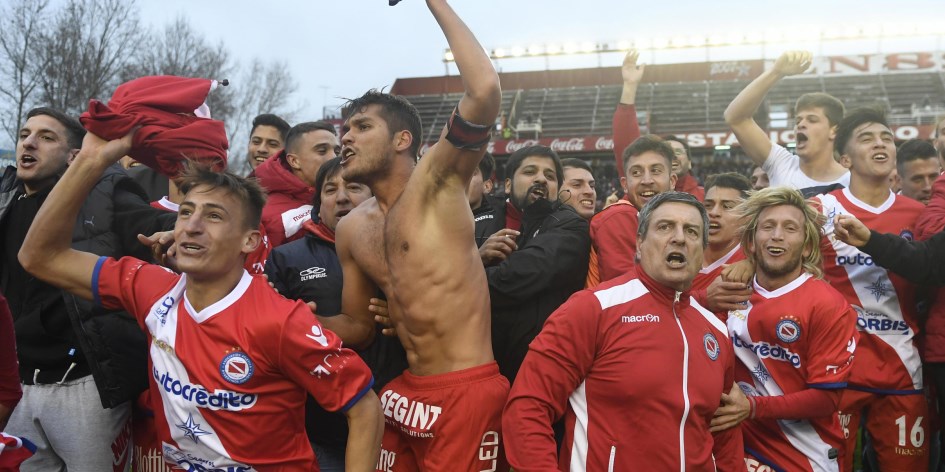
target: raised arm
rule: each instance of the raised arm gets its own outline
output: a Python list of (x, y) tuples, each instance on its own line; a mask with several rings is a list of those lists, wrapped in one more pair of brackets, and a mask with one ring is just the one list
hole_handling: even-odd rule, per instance
[(427, 5), (444, 33), (460, 73), (465, 92), (459, 104), (460, 115), (470, 123), (492, 126), (497, 116), (501, 102), (501, 92), (498, 76), (489, 57), (470, 30), (445, 0), (427, 0)]
[(459, 176), (459, 182), (465, 187), (478, 165), (484, 151), (501, 104), (501, 90), (498, 76), (488, 56), (473, 34), (445, 0), (427, 0), (427, 5), (445, 35), (461, 77), (465, 92), (458, 105), (458, 117), (452, 117), (448, 132), (444, 131), (439, 144), (429, 152), (433, 158), (431, 164), (425, 164), (422, 159), (420, 166), (430, 165), (439, 173)]
[(25, 270), (41, 280), (86, 299), (92, 300), (92, 273), (99, 256), (86, 252), (71, 249), (71, 237), (78, 213), (85, 200), (106, 169), (130, 151), (133, 132), (118, 140), (106, 141), (91, 133), (86, 133), (82, 148), (65, 173), (50, 193), (33, 222), (18, 255), (21, 264)]
[(618, 173), (621, 178), (625, 176), (623, 157), (623, 151), (635, 140), (640, 137), (640, 129), (636, 113), (635, 100), (638, 87), (645, 70), (645, 66), (638, 64), (639, 52), (635, 50), (630, 50), (625, 57), (622, 67), (623, 86), (621, 96), (613, 117), (612, 128), (614, 143), (614, 152)]
[(764, 72), (741, 91), (730, 104), (724, 112), (724, 118), (733, 131), (746, 154), (751, 158), (754, 163), (760, 166), (764, 163), (770, 154), (772, 145), (768, 136), (754, 120), (753, 116), (760, 106), (766, 94), (784, 77), (804, 72), (811, 65), (811, 53), (806, 51), (789, 51), (782, 54), (777, 60), (773, 68)]

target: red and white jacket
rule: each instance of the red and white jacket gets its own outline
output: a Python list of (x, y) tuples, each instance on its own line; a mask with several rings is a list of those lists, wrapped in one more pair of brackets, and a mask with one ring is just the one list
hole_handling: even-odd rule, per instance
[(637, 243), (638, 211), (631, 203), (625, 200), (621, 200), (606, 208), (592, 218), (590, 222), (591, 252), (589, 259), (589, 268), (585, 288), (593, 288), (599, 284), (623, 275), (633, 269)]
[[(634, 271), (593, 289), (579, 292), (553, 313), (531, 345), (514, 384), (502, 419), (509, 462), (516, 471), (581, 470), (605, 471), (624, 470), (696, 471), (745, 470), (740, 427), (712, 435), (708, 426), (724, 392), (731, 390), (734, 379), (734, 352), (725, 327), (712, 313), (695, 303), (688, 292), (678, 292), (657, 283), (641, 271)], [(551, 424), (565, 417), (565, 435), (559, 459)]]
[(284, 151), (266, 160), (256, 168), (253, 174), (268, 193), (267, 200), (262, 213), (262, 223), (266, 230), (269, 242), (273, 248), (300, 238), (305, 234), (301, 230), (302, 225), (311, 218), (312, 204), (315, 189), (304, 182), (289, 170)]

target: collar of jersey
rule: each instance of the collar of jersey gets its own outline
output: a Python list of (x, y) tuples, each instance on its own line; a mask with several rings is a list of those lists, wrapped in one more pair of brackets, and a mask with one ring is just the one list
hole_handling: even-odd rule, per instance
[(773, 291), (769, 291), (758, 284), (756, 275), (753, 282), (754, 291), (764, 298), (769, 299), (776, 298), (792, 291), (803, 284), (805, 282), (813, 276), (808, 272), (802, 272), (798, 277), (789, 283)]
[[(676, 290), (660, 283), (651, 278), (639, 265), (638, 267), (637, 276), (653, 297), (659, 301), (667, 304), (671, 304), (675, 301)], [(679, 305), (685, 307), (689, 305), (690, 297), (690, 290), (680, 292)]]
[[(248, 289), (253, 279), (251, 275), (244, 269), (242, 277), (236, 287), (229, 293), (218, 301), (198, 312), (191, 304), (187, 296), (186, 288), (184, 294), (184, 301), (185, 307), (188, 313), (197, 323), (202, 323), (236, 303), (245, 293)], [(186, 280), (186, 273), (182, 277)]]

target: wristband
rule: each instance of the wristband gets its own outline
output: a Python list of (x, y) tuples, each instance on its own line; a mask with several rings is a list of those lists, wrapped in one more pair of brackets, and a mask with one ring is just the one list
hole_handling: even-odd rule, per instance
[(491, 132), (495, 125), (481, 125), (468, 122), (460, 116), (457, 105), (447, 123), (447, 130), (446, 139), (456, 148), (464, 150), (477, 151), (481, 150), (483, 145), (487, 144), (491, 138)]

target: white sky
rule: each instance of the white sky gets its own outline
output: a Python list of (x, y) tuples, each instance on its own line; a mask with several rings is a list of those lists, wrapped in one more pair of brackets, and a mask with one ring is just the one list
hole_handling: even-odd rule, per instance
[[(213, 41), (224, 41), (235, 58), (247, 62), (254, 56), (286, 60), (300, 88), (292, 104), (303, 110), (295, 121), (321, 118), (322, 105), (343, 102), (337, 97), (355, 97), (372, 87), (390, 86), (397, 77), (437, 76), (446, 72), (442, 57), (446, 42), (422, 0), (405, 0), (392, 9), (385, 0), (271, 0), (267, 2), (243, 0), (140, 0), (141, 18), (145, 23), (159, 28), (181, 14)], [(628, 39), (763, 32), (774, 29), (797, 31), (798, 40), (825, 27), (875, 26), (878, 32), (884, 24), (945, 24), (945, 6), (941, 0), (913, 0), (902, 2), (866, 0), (797, 0), (789, 2), (719, 0), (715, 2), (685, 2), (614, 0), (453, 0), (452, 4), (487, 49), (535, 44), (577, 42), (613, 42)], [(934, 38), (841, 43), (823, 48), (822, 53), (861, 53), (945, 50), (941, 36)], [(712, 52), (711, 59), (755, 59), (763, 55), (773, 57), (791, 46), (778, 44), (762, 51), (760, 47), (731, 48)], [(547, 64), (553, 69), (620, 65), (622, 54), (574, 59), (552, 58)], [(646, 62), (697, 62), (706, 60), (705, 50), (643, 55)], [(499, 62), (504, 71), (546, 69), (544, 58)], [(816, 49), (815, 44), (798, 42), (796, 46)]]

